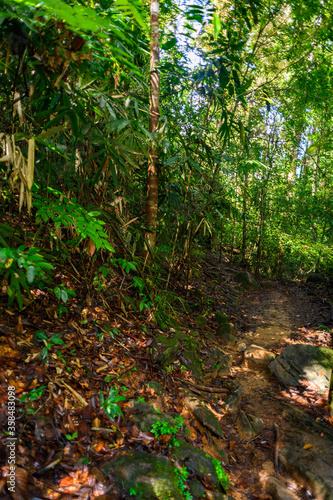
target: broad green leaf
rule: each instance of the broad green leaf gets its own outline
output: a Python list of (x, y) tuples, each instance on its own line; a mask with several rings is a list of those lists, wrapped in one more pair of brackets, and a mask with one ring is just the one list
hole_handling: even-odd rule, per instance
[(68, 299), (68, 296), (67, 292), (63, 289), (61, 289), (60, 292), (60, 296), (61, 300), (65, 303), (67, 303)]
[(213, 19), (214, 35), (215, 39), (217, 39), (222, 27), (221, 24), (221, 22), (219, 18), (218, 14), (214, 13), (213, 15)]
[(32, 283), (34, 281), (35, 275), (35, 267), (31, 265), (30, 265), (27, 270), (27, 279), (28, 283)]

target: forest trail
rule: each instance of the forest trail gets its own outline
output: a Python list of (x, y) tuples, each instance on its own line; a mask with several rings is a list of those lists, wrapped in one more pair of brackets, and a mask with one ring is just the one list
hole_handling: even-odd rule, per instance
[[(272, 287), (258, 292), (246, 294), (239, 305), (245, 324), (240, 326), (241, 340), (237, 348), (245, 350), (241, 364), (232, 367), (231, 372), (242, 387), (243, 395), (240, 408), (247, 414), (254, 415), (263, 420), (264, 430), (248, 446), (247, 459), (251, 461), (252, 486), (250, 490), (254, 498), (302, 499), (309, 498), (333, 498), (333, 454), (331, 450), (333, 441), (333, 429), (321, 426), (328, 423), (328, 415), (325, 409), (327, 393), (321, 394), (310, 385), (306, 387), (297, 387), (285, 386), (274, 377), (266, 366), (246, 360), (245, 354), (254, 344), (278, 356), (289, 345), (300, 343), (332, 347), (331, 335), (321, 327), (329, 320), (328, 307), (321, 301), (312, 298), (304, 287), (294, 283), (286, 286), (279, 283), (271, 283)], [(236, 473), (244, 482), (250, 478), (249, 469), (239, 453), (235, 460), (242, 464)], [(319, 481), (323, 483), (318, 487), (318, 478), (322, 475)], [(265, 446), (270, 440), (270, 447)]]

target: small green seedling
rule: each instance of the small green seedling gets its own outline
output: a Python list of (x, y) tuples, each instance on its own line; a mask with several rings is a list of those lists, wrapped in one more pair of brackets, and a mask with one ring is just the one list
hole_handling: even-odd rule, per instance
[(35, 401), (39, 399), (42, 395), (46, 386), (41, 386), (38, 388), (34, 389), (28, 394), (24, 394), (20, 399), (20, 403), (21, 403), (28, 399), (31, 401)]
[(118, 391), (117, 387), (111, 387), (109, 391), (109, 395), (106, 399), (103, 394), (100, 390), (100, 401), (101, 407), (109, 418), (112, 420), (119, 415), (124, 416), (120, 408), (117, 403), (117, 402), (126, 400), (126, 398), (118, 395)]
[(65, 437), (70, 441), (71, 441), (77, 438), (78, 434), (77, 430), (76, 433), (75, 431), (72, 435), (68, 434), (65, 434)]
[(64, 342), (61, 338), (60, 339), (61, 335), (60, 333), (55, 334), (49, 339), (45, 333), (46, 332), (39, 331), (41, 332), (37, 332), (37, 338), (38, 338), (44, 341), (45, 346), (42, 350), (41, 355), (42, 360), (44, 360), (47, 358), (49, 349), (53, 346), (56, 345), (60, 345), (64, 344)]
[(77, 463), (81, 463), (87, 465), (90, 463), (90, 459), (87, 457), (83, 457), (79, 459)]

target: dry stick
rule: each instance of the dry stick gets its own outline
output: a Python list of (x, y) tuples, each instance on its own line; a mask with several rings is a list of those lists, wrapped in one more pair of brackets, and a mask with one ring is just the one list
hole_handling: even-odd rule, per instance
[(54, 379), (54, 383), (59, 384), (57, 385), (62, 385), (70, 391), (84, 406), (87, 406), (88, 404), (86, 400), (74, 389), (69, 385), (63, 381), (55, 380)]
[(204, 392), (213, 393), (222, 393), (226, 394), (230, 391), (228, 389), (224, 388), (214, 388), (193, 383), (185, 380), (175, 376), (173, 377), (181, 382)]
[(279, 471), (279, 463), (278, 458), (280, 443), (280, 434), (279, 427), (274, 423), (275, 436), (276, 438), (274, 453), (274, 461), (275, 475), (278, 480), (280, 476)]

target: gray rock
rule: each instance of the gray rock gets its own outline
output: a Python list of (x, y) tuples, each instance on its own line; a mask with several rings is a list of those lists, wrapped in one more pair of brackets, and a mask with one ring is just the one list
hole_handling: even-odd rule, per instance
[(240, 271), (242, 272), (238, 272), (234, 277), (234, 280), (241, 285), (243, 289), (251, 291), (255, 291), (259, 289), (258, 283), (256, 281), (251, 274), (246, 271)]
[(219, 422), (219, 421), (215, 415), (195, 397), (192, 395), (188, 395), (185, 399), (185, 405), (192, 411), (193, 415), (197, 418), (199, 422), (213, 432), (213, 433), (222, 438), (224, 437), (224, 434)]
[(288, 347), (268, 366), (272, 373), (282, 382), (287, 385), (296, 386), (302, 384), (303, 380), (311, 383), (312, 388), (318, 391), (323, 392), (329, 388), (330, 375), (333, 368), (333, 349), (305, 344), (295, 344)]
[[(333, 430), (317, 422), (299, 410), (291, 407), (293, 405), (283, 405), (287, 408), (284, 413), (284, 418), (288, 418), (289, 423), (294, 424), (289, 429), (285, 430), (282, 439), (282, 445), (279, 454), (279, 460), (290, 475), (309, 489), (317, 500), (333, 500)], [(305, 445), (312, 445), (310, 448)]]
[(296, 500), (299, 498), (294, 493), (286, 488), (279, 480), (274, 477), (268, 477), (265, 483), (267, 493), (268, 493), (272, 496), (273, 500)]
[(243, 390), (241, 386), (240, 386), (235, 390), (226, 398), (224, 402), (225, 408), (228, 413), (233, 413), (237, 411), (240, 405), (243, 393)]
[(248, 441), (252, 439), (259, 434), (264, 428), (263, 421), (259, 418), (253, 415), (247, 414), (243, 411), (240, 411), (237, 418), (236, 423), (237, 429), (241, 438)]
[(189, 481), (189, 485), (191, 493), (193, 494), (195, 498), (199, 498), (203, 497), (205, 493), (205, 489), (201, 482), (196, 480), (191, 480), (193, 481)]
[(135, 490), (140, 498), (154, 500), (183, 500), (183, 496), (178, 485), (178, 480), (174, 466), (167, 457), (136, 451), (119, 454), (115, 459), (107, 463), (102, 467), (102, 471), (106, 474), (114, 474), (116, 482), (122, 485), (128, 492), (131, 488)]
[(270, 351), (269, 351), (258, 345), (252, 344), (244, 351), (243, 359), (243, 363), (245, 367), (262, 368), (267, 367), (276, 357), (276, 355)]

